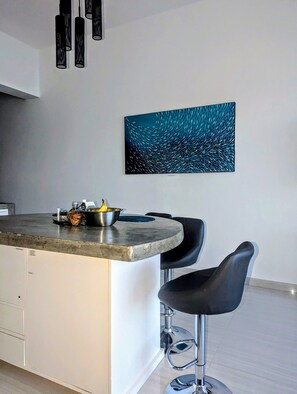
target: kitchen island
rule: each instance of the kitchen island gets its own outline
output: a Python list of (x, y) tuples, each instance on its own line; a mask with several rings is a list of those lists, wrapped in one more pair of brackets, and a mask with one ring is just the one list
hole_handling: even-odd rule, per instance
[(164, 355), (159, 346), (159, 302), (157, 296), (160, 284), (159, 254), (177, 246), (183, 238), (182, 226), (175, 221), (159, 218), (149, 222), (130, 222), (118, 221), (112, 227), (60, 226), (53, 224), (51, 214), (31, 214), (0, 217), (0, 358), (10, 363), (71, 388), (79, 393), (113, 394), (136, 393)]

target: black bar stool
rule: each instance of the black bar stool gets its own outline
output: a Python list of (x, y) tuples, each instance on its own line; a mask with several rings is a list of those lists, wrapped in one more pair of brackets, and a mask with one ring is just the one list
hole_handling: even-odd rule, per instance
[(165, 394), (171, 394), (175, 393), (184, 394), (228, 394), (232, 393), (223, 383), (214, 378), (205, 375), (206, 356), (205, 351), (205, 323), (206, 315), (213, 315), (227, 313), (232, 311), (237, 308), (241, 301), (249, 263), (254, 253), (254, 248), (251, 242), (245, 241), (235, 251), (226, 257), (218, 267), (202, 270), (187, 274), (164, 284), (159, 291), (159, 299), (165, 304), (176, 310), (186, 313), (195, 315), (195, 340), (191, 341), (196, 345), (195, 359), (184, 366), (177, 366), (172, 363), (170, 355), (173, 345), (169, 346), (166, 353), (167, 360), (172, 368), (179, 370), (184, 370), (195, 365), (195, 374), (191, 374), (180, 376), (175, 379), (166, 387)]
[[(163, 283), (173, 280), (173, 269), (187, 267), (196, 263), (204, 241), (204, 223), (201, 219), (184, 217), (173, 217), (169, 214), (166, 213), (150, 212), (145, 215), (164, 217), (179, 221), (183, 226), (184, 238), (180, 245), (169, 251), (161, 254), (161, 271), (163, 271)], [(185, 329), (172, 324), (172, 318), (175, 311), (163, 302), (164, 310), (161, 315), (164, 315), (165, 324), (161, 326), (160, 339), (160, 346), (166, 351), (169, 345), (179, 342), (179, 344), (173, 351), (177, 353), (188, 350), (192, 345), (192, 343), (186, 344), (183, 340), (193, 339), (193, 335)]]
[[(175, 248), (167, 252), (161, 254), (161, 270), (163, 271), (164, 283), (170, 282), (173, 278), (173, 269), (187, 267), (196, 263), (204, 241), (204, 223), (201, 219), (182, 217), (175, 217), (171, 218), (183, 224), (184, 236), (182, 243)], [(172, 319), (174, 312), (172, 308), (164, 302), (164, 312), (165, 322), (164, 326), (161, 326), (161, 336), (160, 340), (161, 346), (166, 351), (169, 345), (173, 343), (179, 342), (179, 345), (175, 347), (174, 352), (181, 352), (186, 350), (193, 345), (186, 345), (186, 342), (182, 343), (183, 340), (192, 339), (193, 335), (185, 329), (172, 324)]]

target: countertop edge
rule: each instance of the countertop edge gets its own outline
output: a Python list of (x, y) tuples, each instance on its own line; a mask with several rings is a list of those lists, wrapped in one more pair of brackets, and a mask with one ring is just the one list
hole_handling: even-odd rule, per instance
[(10, 246), (23, 248), (78, 255), (90, 257), (103, 258), (112, 260), (116, 260), (130, 262), (141, 260), (167, 251), (179, 245), (183, 239), (183, 231), (181, 228), (181, 231), (171, 237), (149, 243), (131, 246), (100, 244), (92, 242), (75, 242), (71, 240), (59, 239), (44, 236), (40, 236), (7, 232), (0, 232), (0, 245)]

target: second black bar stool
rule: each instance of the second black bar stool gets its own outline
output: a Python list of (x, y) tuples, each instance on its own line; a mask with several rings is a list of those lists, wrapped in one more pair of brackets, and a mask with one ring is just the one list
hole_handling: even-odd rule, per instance
[[(178, 221), (183, 225), (184, 237), (182, 243), (175, 248), (167, 252), (161, 254), (161, 269), (163, 272), (165, 284), (173, 279), (173, 269), (187, 267), (196, 263), (204, 241), (204, 223), (201, 219), (184, 217), (174, 217), (171, 219)], [(192, 338), (192, 334), (184, 328), (172, 325), (172, 318), (174, 311), (164, 302), (164, 308), (165, 324), (161, 328), (160, 346), (166, 350), (170, 344)], [(179, 352), (186, 350), (189, 346), (180, 344), (174, 351)]]
[[(172, 215), (167, 213), (149, 212), (146, 215), (166, 218), (175, 220), (183, 224), (184, 238), (180, 245), (169, 251), (161, 254), (161, 269), (163, 273), (163, 282), (164, 284), (173, 279), (173, 269), (187, 267), (196, 263), (204, 241), (204, 223), (201, 219), (185, 217), (172, 217)], [(192, 334), (184, 328), (172, 325), (172, 318), (175, 311), (164, 303), (163, 302), (164, 310), (162, 314), (165, 318), (165, 324), (161, 326), (160, 339), (160, 346), (166, 350), (170, 344), (179, 342), (193, 338)], [(184, 344), (180, 343), (174, 350), (176, 352), (183, 352), (193, 345)]]

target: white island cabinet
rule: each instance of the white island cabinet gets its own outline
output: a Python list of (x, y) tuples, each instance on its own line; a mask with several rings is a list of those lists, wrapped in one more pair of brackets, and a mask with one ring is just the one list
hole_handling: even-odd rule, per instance
[(159, 257), (155, 256), (133, 263), (67, 254), (29, 249), (24, 249), (0, 245), (0, 358), (49, 379), (64, 385), (82, 393), (109, 394), (136, 393), (163, 356), (159, 348), (159, 305), (157, 294), (159, 287)]
[(37, 373), (90, 392), (100, 392), (98, 383), (102, 384), (102, 393), (109, 393), (109, 366), (107, 361), (109, 357), (109, 269), (107, 260), (98, 262), (95, 258), (41, 251), (29, 250), (28, 265), (27, 294), (25, 312), (25, 364), (27, 368)]
[(160, 285), (160, 254), (177, 246), (183, 240), (183, 229), (181, 224), (173, 220), (158, 218), (143, 222), (118, 221), (111, 227), (73, 226), (58, 226), (53, 223), (52, 214), (27, 214), (0, 217), (0, 359), (68, 387), (80, 393), (90, 394), (136, 394), (163, 357), (163, 351), (160, 347), (160, 307), (158, 296)]

